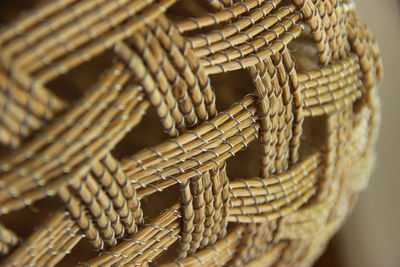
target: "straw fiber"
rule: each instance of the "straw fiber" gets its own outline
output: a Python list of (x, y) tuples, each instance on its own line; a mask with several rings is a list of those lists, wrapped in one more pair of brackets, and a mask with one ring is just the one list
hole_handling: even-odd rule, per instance
[(354, 2), (338, 0), (67, 0), (45, 1), (6, 1), (7, 8), (27, 12), (5, 18), (0, 36), (0, 250), (2, 266), (150, 266), (309, 266), (317, 258), (352, 208), (374, 165), (374, 144), (379, 121), (377, 86), (382, 74), (379, 52), (373, 36), (356, 16)]

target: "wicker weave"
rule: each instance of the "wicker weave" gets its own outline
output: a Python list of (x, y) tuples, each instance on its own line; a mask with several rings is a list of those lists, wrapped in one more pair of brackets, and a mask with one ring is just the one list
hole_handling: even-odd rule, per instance
[(161, 264), (168, 266), (202, 265), (207, 266), (308, 266), (320, 255), (329, 239), (340, 226), (352, 207), (359, 191), (364, 188), (374, 162), (374, 145), (379, 118), (376, 88), (382, 72), (378, 49), (372, 35), (356, 16), (353, 2), (342, 0), (189, 0), (46, 0), (5, 27), (0, 34), (0, 141), (1, 145), (0, 178), (0, 250), (4, 266), (51, 266), (56, 265), (113, 266)]

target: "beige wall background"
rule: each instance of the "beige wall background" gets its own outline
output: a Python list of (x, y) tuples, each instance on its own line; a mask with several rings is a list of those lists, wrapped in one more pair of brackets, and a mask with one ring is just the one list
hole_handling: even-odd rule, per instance
[(362, 20), (366, 23), (375, 35), (379, 44), (383, 58), (384, 70), (384, 78), (379, 89), (381, 98), (382, 118), (381, 130), (378, 142), (378, 160), (375, 172), (370, 181), (369, 186), (361, 195), (358, 203), (353, 213), (339, 234), (335, 237), (335, 254), (339, 255), (341, 264), (346, 267), (396, 267), (400, 266), (400, 70), (400, 0), (356, 0), (357, 11)]

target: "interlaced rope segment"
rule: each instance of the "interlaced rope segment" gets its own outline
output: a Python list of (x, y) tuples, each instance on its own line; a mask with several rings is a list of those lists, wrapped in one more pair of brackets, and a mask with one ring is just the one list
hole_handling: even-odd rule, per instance
[[(374, 146), (379, 120), (379, 103), (376, 91), (382, 72), (379, 51), (373, 36), (356, 16), (354, 3), (345, 0), (84, 0), (48, 0), (2, 28), (0, 35), (0, 259), (3, 266), (147, 266), (153, 262), (167, 266), (309, 266), (322, 252), (327, 242), (338, 229), (353, 206), (357, 194), (365, 187), (374, 163)], [(61, 89), (78, 73), (87, 81), (99, 58), (109, 58), (102, 74), (96, 72), (94, 85), (81, 90)], [(232, 171), (254, 168), (259, 163), (255, 175)], [(155, 143), (159, 136), (160, 126), (163, 131), (162, 141)], [(149, 137), (145, 130), (150, 125)]]

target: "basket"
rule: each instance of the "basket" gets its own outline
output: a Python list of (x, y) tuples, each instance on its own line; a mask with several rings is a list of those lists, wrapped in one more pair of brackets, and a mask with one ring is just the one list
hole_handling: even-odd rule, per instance
[[(354, 2), (342, 0), (95, 0), (47, 0), (5, 4), (2, 12), (8, 22), (0, 33), (0, 243), (1, 263), (5, 266), (224, 266), (309, 266), (315, 261), (351, 210), (359, 193), (365, 186), (374, 164), (374, 146), (379, 120), (379, 113), (376, 89), (382, 74), (379, 52), (373, 36), (356, 16)], [(29, 10), (16, 19), (12, 11)]]

